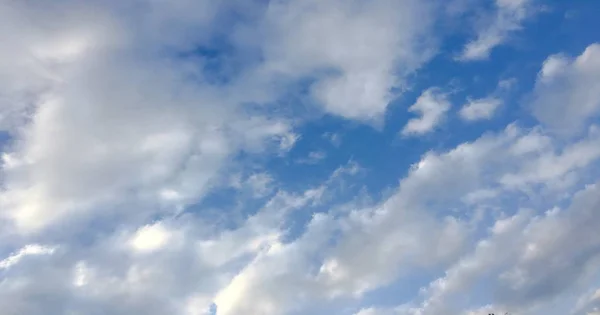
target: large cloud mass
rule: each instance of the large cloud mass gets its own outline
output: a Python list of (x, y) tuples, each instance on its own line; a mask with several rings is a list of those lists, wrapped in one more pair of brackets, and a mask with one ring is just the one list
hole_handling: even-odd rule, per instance
[[(0, 1), (0, 139), (2, 143), (0, 190), (0, 311), (8, 315), (108, 314), (255, 315), (306, 314), (412, 315), (497, 313), (590, 315), (599, 313), (600, 217), (600, 131), (595, 124), (600, 108), (600, 45), (592, 44), (577, 56), (551, 55), (542, 63), (525, 105), (536, 121), (528, 125), (516, 121), (448, 147), (437, 146), (423, 153), (411, 167), (403, 157), (393, 167), (407, 169), (393, 187), (373, 194), (360, 179), (377, 165), (362, 165), (352, 159), (318, 174), (303, 174), (284, 183), (268, 164), (310, 168), (330, 158), (322, 149), (307, 152), (307, 163), (287, 163), (306, 122), (320, 117), (370, 126), (382, 133), (387, 111), (411, 89), (414, 77), (437, 53), (442, 36), (436, 33), (439, 20), (444, 18), (439, 1), (393, 0), (355, 1), (231, 1), (155, 0), (117, 1)], [(492, 120), (499, 105), (508, 106), (498, 97), (471, 100), (456, 113), (452, 105), (453, 92), (433, 87), (418, 93), (400, 133), (402, 142), (454, 126), (458, 120)], [(531, 16), (532, 1), (494, 1), (494, 15), (464, 48), (460, 60), (484, 60)], [(378, 306), (376, 300), (401, 286), (415, 292)], [(335, 130), (322, 135), (337, 147), (344, 146)]]

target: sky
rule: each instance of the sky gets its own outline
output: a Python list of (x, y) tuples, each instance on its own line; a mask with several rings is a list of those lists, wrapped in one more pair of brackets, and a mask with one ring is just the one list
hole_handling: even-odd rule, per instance
[(436, 315), (441, 314), (600, 315), (600, 7), (598, 0), (311, 0), (0, 0), (0, 308), (5, 315), (323, 315)]

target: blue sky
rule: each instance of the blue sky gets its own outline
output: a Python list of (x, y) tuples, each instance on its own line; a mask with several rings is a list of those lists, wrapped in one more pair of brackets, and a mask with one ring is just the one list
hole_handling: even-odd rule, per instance
[(9, 315), (74, 314), (280, 315), (327, 314), (354, 315), (513, 314), (600, 315), (600, 48), (599, 1), (506, 0), (270, 0), (214, 2), (205, 0), (49, 1), (0, 1), (0, 308)]

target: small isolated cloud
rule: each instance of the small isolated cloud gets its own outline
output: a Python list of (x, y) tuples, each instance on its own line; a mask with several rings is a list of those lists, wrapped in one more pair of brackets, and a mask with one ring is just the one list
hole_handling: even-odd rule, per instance
[(407, 111), (419, 114), (422, 117), (409, 120), (408, 122), (401, 132), (401, 134), (405, 136), (425, 134), (431, 132), (441, 123), (447, 112), (451, 107), (451, 103), (447, 99), (447, 95), (443, 93), (437, 88), (430, 88), (422, 93), (417, 100)]
[(342, 141), (342, 137), (339, 133), (327, 132), (323, 134), (322, 137), (330, 142), (333, 146), (338, 147), (340, 146)]
[(513, 89), (518, 83), (518, 80), (515, 78), (507, 78), (509, 79), (504, 79), (499, 81), (497, 85), (498, 89), (501, 91), (509, 91)]
[(523, 21), (533, 14), (532, 2), (535, 0), (495, 0), (494, 14), (490, 17), (486, 16), (481, 17), (482, 22), (477, 27), (477, 31), (476, 38), (466, 44), (458, 59), (462, 61), (474, 61), (487, 59), (493, 49), (507, 41), (511, 34), (521, 29)]
[(316, 164), (323, 160), (327, 157), (327, 154), (323, 151), (311, 151), (313, 152), (309, 152), (308, 156), (304, 158), (298, 159), (297, 162), (301, 164)]
[(469, 121), (483, 120), (487, 120), (492, 118), (497, 109), (502, 103), (501, 99), (492, 98), (484, 98), (482, 99), (469, 100), (460, 110), (459, 113), (462, 119)]

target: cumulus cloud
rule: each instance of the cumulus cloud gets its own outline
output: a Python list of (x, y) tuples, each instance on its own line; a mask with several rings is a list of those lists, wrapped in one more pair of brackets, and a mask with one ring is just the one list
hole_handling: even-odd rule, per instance
[(599, 201), (598, 186), (592, 185), (577, 193), (569, 208), (562, 210), (554, 209), (536, 216), (524, 209), (513, 216), (497, 221), (491, 229), (489, 238), (480, 241), (471, 255), (466, 256), (446, 271), (445, 276), (436, 280), (427, 288), (428, 298), (423, 303), (418, 314), (435, 314), (441, 311), (460, 307), (453, 298), (471, 288), (478, 279), (486, 278), (486, 289), (495, 293), (495, 301), (501, 308), (517, 313), (528, 313), (541, 302), (551, 300), (574, 286), (593, 272), (593, 265), (597, 263), (599, 256), (594, 241), (575, 241), (582, 235), (597, 233), (599, 221), (595, 209)]
[[(576, 315), (597, 313), (598, 299), (595, 267), (600, 261), (600, 185), (600, 131), (590, 123), (597, 113), (597, 45), (589, 46), (579, 57), (551, 56), (544, 64), (535, 84), (531, 106), (541, 126), (527, 126), (517, 123), (452, 146), (438, 146), (420, 153), (396, 184), (374, 192), (372, 184), (387, 185), (383, 179), (368, 177), (371, 168), (353, 160), (317, 178), (314, 174), (290, 174), (280, 168), (299, 166), (286, 160), (303, 135), (298, 127), (313, 116), (301, 114), (311, 108), (357, 123), (381, 123), (389, 105), (407, 87), (407, 81), (435, 52), (435, 2), (418, 0), (221, 2), (192, 0), (98, 1), (0, 1), (0, 127), (2, 138), (0, 200), (0, 308), (6, 315), (77, 314), (275, 315), (296, 314), (419, 315), (446, 313), (469, 314), (509, 311), (532, 315), (559, 304)], [(465, 52), (469, 59), (478, 59), (502, 41), (528, 16), (529, 1), (497, 0), (498, 15)], [(408, 111), (418, 114), (401, 130), (404, 136), (424, 135), (438, 128), (452, 107), (447, 95), (435, 87), (423, 92)], [(459, 112), (466, 120), (489, 119), (498, 105), (492, 97), (473, 101)], [(340, 153), (360, 141), (351, 130), (340, 146), (340, 129), (317, 129), (316, 138), (329, 140)], [(413, 283), (421, 292), (379, 306), (372, 295)], [(330, 156), (329, 151), (301, 151), (311, 164)], [(580, 129), (577, 137), (564, 140), (552, 128)], [(408, 157), (384, 166), (404, 168)]]
[[(600, 259), (596, 244), (592, 241), (576, 241), (580, 234), (595, 233), (599, 220), (595, 210), (599, 201), (597, 182), (581, 188), (580, 183), (586, 181), (586, 173), (577, 164), (558, 161), (569, 156), (582, 156), (584, 168), (590, 170), (590, 165), (597, 165), (599, 157), (583, 157), (581, 147), (594, 151), (597, 139), (595, 133), (579, 143), (558, 149), (550, 137), (534, 130), (525, 133), (514, 126), (509, 126), (504, 132), (493, 137), (483, 137), (470, 144), (466, 143), (447, 153), (440, 155), (427, 155), (416, 165), (413, 172), (400, 187), (408, 187), (412, 176), (424, 180), (414, 191), (428, 190), (442, 192), (434, 195), (418, 194), (431, 205), (446, 194), (467, 196), (464, 200), (469, 207), (483, 206), (490, 210), (500, 205), (501, 212), (489, 229), (488, 236), (479, 240), (471, 252), (467, 252), (447, 269), (441, 277), (433, 281), (423, 290), (425, 296), (422, 301), (415, 301), (401, 310), (394, 310), (393, 314), (438, 314), (442, 311), (469, 314), (485, 311), (500, 313), (507, 311), (522, 314), (536, 314), (541, 308), (558, 299), (564, 302), (569, 300), (569, 295), (589, 285), (590, 274), (594, 273), (592, 266)], [(473, 305), (469, 311), (469, 301), (463, 296), (473, 294), (473, 290), (484, 290), (493, 294), (493, 305)], [(519, 194), (548, 198), (546, 202), (518, 202), (513, 209), (507, 207), (504, 198), (517, 198)], [(573, 193), (571, 204), (564, 208), (555, 207), (561, 196), (549, 197), (557, 191)], [(505, 180), (519, 173), (528, 184), (516, 187)], [(526, 168), (540, 165), (539, 171), (545, 175), (528, 179)], [(453, 207), (451, 198), (442, 203), (442, 209)], [(567, 185), (556, 185), (557, 181), (562, 183), (565, 178), (569, 178)], [(597, 180), (597, 172), (589, 178)], [(545, 166), (543, 161), (554, 161)], [(485, 289), (479, 286), (485, 281)]]
[(492, 118), (497, 108), (502, 104), (501, 100), (494, 98), (484, 98), (482, 99), (478, 99), (470, 100), (460, 109), (459, 113), (462, 119), (469, 121), (483, 120)]
[(380, 120), (390, 102), (395, 96), (393, 89), (401, 88), (405, 77), (416, 69), (432, 55), (432, 48), (425, 37), (432, 24), (432, 15), (428, 2), (410, 0), (406, 1), (382, 0), (364, 2), (322, 1), (275, 1), (270, 3), (265, 22), (266, 43), (263, 49), (266, 61), (261, 70), (295, 77), (308, 75), (315, 78), (315, 83), (310, 88), (311, 95), (327, 112), (347, 118), (363, 121)]
[[(213, 300), (220, 314), (235, 314), (239, 311), (258, 312), (266, 314), (278, 314), (295, 303), (294, 289), (306, 289), (286, 280), (304, 275), (293, 271), (307, 271), (299, 266), (302, 260), (310, 262), (308, 253), (318, 250), (327, 239), (325, 232), (333, 227), (324, 215), (315, 217), (302, 237), (292, 242), (284, 243), (286, 218), (299, 209), (306, 210), (320, 202), (325, 190), (334, 189), (336, 181), (342, 180), (342, 172), (351, 174), (351, 170), (333, 173), (328, 183), (297, 194), (281, 191), (266, 201), (256, 213), (232, 229), (215, 229), (213, 223), (193, 214), (167, 218), (138, 228), (122, 227), (107, 235), (101, 232), (86, 236), (94, 238), (91, 244), (70, 240), (67, 246), (59, 250), (43, 245), (28, 245), (2, 260), (2, 268), (8, 270), (0, 287), (3, 293), (0, 304), (10, 314), (58, 314), (93, 310), (115, 314), (128, 314), (132, 312), (188, 314), (209, 314)], [(37, 293), (52, 297), (52, 303), (35, 302)], [(27, 258), (41, 255), (50, 256), (42, 261)]]
[(422, 93), (414, 104), (408, 108), (409, 112), (415, 112), (421, 115), (421, 117), (409, 120), (401, 133), (406, 136), (413, 135), (422, 135), (433, 131), (442, 121), (447, 111), (451, 108), (451, 104), (447, 99), (447, 95), (443, 93), (437, 88), (430, 88)]
[[(469, 244), (474, 234), (473, 225), (478, 223), (475, 215), (468, 220), (460, 220), (451, 215), (450, 208), (462, 208), (459, 196), (468, 196), (481, 191), (482, 186), (495, 192), (486, 197), (497, 203), (504, 198), (515, 198), (521, 194), (529, 194), (532, 189), (542, 196), (545, 189), (534, 186), (514, 188), (503, 184), (503, 178), (513, 170), (522, 168), (535, 159), (554, 154), (552, 144), (536, 145), (548, 140), (539, 130), (523, 130), (511, 125), (505, 131), (492, 137), (484, 137), (473, 143), (466, 143), (448, 152), (426, 154), (402, 182), (396, 192), (380, 203), (367, 207), (355, 208), (334, 222), (329, 216), (314, 218), (305, 235), (312, 235), (311, 226), (323, 220), (328, 221), (326, 230), (318, 229), (321, 241), (334, 237), (334, 245), (330, 246), (328, 241), (301, 254), (293, 250), (295, 266), (286, 268), (272, 266), (277, 260), (280, 267), (291, 263), (286, 256), (257, 261), (251, 269), (252, 279), (243, 277), (244, 291), (250, 292), (253, 301), (262, 301), (257, 305), (245, 300), (236, 302), (239, 311), (273, 314), (284, 313), (299, 308), (298, 304), (305, 300), (315, 300), (317, 295), (331, 298), (352, 297), (357, 298), (368, 292), (402, 279), (412, 268), (437, 268), (449, 266), (447, 273), (453, 276), (455, 268), (482, 268), (477, 274), (470, 275), (467, 281), (474, 281), (497, 271), (497, 263), (508, 269), (497, 274), (500, 280), (506, 278), (510, 272), (517, 273), (520, 269), (516, 252), (527, 251), (521, 244), (528, 243), (518, 235), (527, 226), (537, 226), (537, 222), (550, 214), (505, 209), (515, 214), (506, 213), (490, 227), (494, 241), (483, 240), (473, 249), (481, 261), (470, 263)], [(454, 290), (470, 292), (473, 284), (457, 280), (439, 279), (430, 286), (431, 298), (419, 305), (391, 308), (366, 308), (361, 311), (367, 314), (431, 314), (452, 308), (457, 293), (452, 293), (447, 302), (434, 302), (446, 298), (444, 293), (433, 293), (439, 291)], [(505, 310), (530, 303), (507, 290), (507, 300), (514, 299), (511, 304), (499, 298), (498, 305), (484, 307), (476, 306), (480, 310)], [(577, 196), (572, 207), (564, 211), (565, 218), (560, 220), (565, 226), (578, 226), (568, 220), (581, 220), (576, 210)], [(272, 267), (260, 267), (270, 271), (278, 270), (275, 277), (265, 271), (264, 284), (255, 279), (255, 268), (264, 264)], [(595, 206), (585, 203), (580, 207), (583, 216), (592, 215)], [(274, 253), (302, 245), (303, 240), (289, 244), (282, 244)], [(531, 290), (538, 285), (529, 283), (533, 287), (523, 287), (520, 294), (532, 294), (531, 299), (538, 298)], [(498, 290), (507, 289), (515, 279), (498, 281)], [(576, 195), (595, 196), (594, 185)], [(531, 280), (540, 281), (553, 271), (549, 265), (545, 272)], [(548, 185), (565, 173), (558, 173), (542, 181)], [(570, 171), (582, 178), (584, 174), (572, 165)], [(565, 231), (565, 237), (577, 237), (574, 231)], [(237, 292), (241, 289), (237, 284), (227, 291)], [(558, 247), (549, 255), (556, 255), (563, 250)], [(541, 266), (527, 267), (542, 273)], [(564, 278), (569, 283), (578, 277), (575, 273), (571, 279)], [(565, 252), (563, 257), (570, 257), (576, 253)], [(551, 229), (552, 223), (547, 219), (547, 229)], [(515, 251), (499, 250), (506, 246)], [(573, 148), (564, 148), (563, 152), (570, 152)], [(476, 314), (474, 309), (464, 314)], [(549, 248), (539, 243), (538, 248)], [(318, 268), (315, 275), (309, 271)], [(477, 205), (469, 204), (467, 210)], [(247, 288), (249, 281), (253, 289)], [(585, 263), (593, 264), (593, 259)]]
[(160, 223), (157, 223), (152, 225), (147, 225), (139, 229), (131, 239), (130, 244), (133, 249), (140, 252), (149, 252), (157, 250), (167, 245), (171, 237), (171, 233)]
[[(340, 241), (335, 253), (322, 267), (321, 272), (335, 291), (360, 293), (388, 282), (403, 264), (415, 264), (420, 266), (453, 258), (461, 252), (462, 246), (469, 235), (469, 223), (439, 214), (437, 220), (423, 212), (445, 213), (451, 207), (460, 207), (454, 204), (462, 196), (468, 197), (481, 192), (482, 187), (488, 189), (487, 197), (496, 200), (514, 192), (529, 193), (532, 189), (543, 195), (543, 189), (553, 189), (555, 181), (561, 181), (567, 173), (573, 174), (575, 183), (584, 175), (576, 164), (566, 164), (566, 170), (558, 172), (551, 171), (566, 163), (555, 160), (554, 148), (548, 147), (526, 154), (514, 147), (523, 147), (526, 140), (533, 144), (532, 137), (544, 138), (535, 131), (526, 132), (510, 125), (503, 133), (493, 137), (484, 137), (473, 143), (466, 143), (448, 152), (441, 154), (430, 153), (424, 156), (407, 177), (401, 181), (398, 192), (379, 206), (357, 212), (349, 217), (347, 238)], [(537, 180), (525, 181), (529, 184), (516, 188), (505, 182), (515, 169), (526, 177), (523, 167), (528, 167), (546, 159), (555, 161), (543, 168), (545, 175)], [(596, 144), (585, 142), (563, 149), (559, 156), (578, 155), (579, 146), (594, 150)], [(363, 246), (364, 256), (356, 257), (354, 252)], [(594, 156), (585, 165), (598, 160), (600, 156)], [(563, 192), (568, 186), (560, 186)]]
[[(154, 30), (151, 24), (147, 29), (130, 29), (127, 19), (107, 23), (118, 8), (106, 7), (80, 7), (68, 2), (50, 5), (57, 14), (80, 14), (79, 19), (60, 21), (39, 15), (38, 9), (21, 4), (4, 4), (14, 16), (8, 20), (15, 29), (23, 25), (23, 38), (45, 37), (57, 40), (56, 45), (63, 39), (76, 41), (82, 36), (94, 44), (74, 57), (72, 52), (60, 57), (59, 65), (52, 59), (35, 57), (36, 50), (41, 43), (33, 41), (17, 46), (16, 56), (22, 56), (24, 65), (36, 60), (36, 68), (28, 72), (37, 79), (26, 82), (44, 82), (44, 89), (26, 85), (11, 93), (17, 95), (11, 106), (32, 108), (26, 118), (30, 123), (16, 133), (11, 150), (4, 155), (5, 188), (1, 198), (4, 216), (11, 218), (21, 231), (35, 231), (65, 217), (79, 218), (103, 205), (112, 208), (121, 202), (160, 203), (164, 201), (193, 202), (201, 197), (210, 183), (219, 175), (219, 170), (238, 149), (253, 152), (269, 149), (268, 143), (276, 141), (275, 150), (288, 150), (294, 143), (290, 125), (285, 120), (243, 113), (238, 103), (229, 101), (218, 89), (196, 83), (187, 77), (193, 69), (185, 62), (174, 63), (161, 58), (139, 58), (138, 50), (142, 44), (149, 55), (157, 54), (164, 42), (149, 42), (138, 32)], [(30, 20), (38, 20), (40, 24), (49, 24), (55, 33), (45, 34), (43, 29), (33, 29), (22, 24)], [(141, 24), (162, 23), (163, 16), (141, 16)], [(82, 35), (75, 34), (80, 30), (101, 30)], [(50, 74), (52, 78), (35, 74), (34, 70)], [(27, 95), (36, 99), (19, 101), (19, 97)], [(96, 10), (92, 19), (86, 19), (89, 10)], [(164, 198), (166, 190), (178, 198)], [(112, 28), (102, 33), (106, 24)], [(181, 6), (192, 5), (182, 1)]]
[(534, 116), (541, 122), (559, 133), (570, 135), (582, 131), (582, 129), (589, 120), (599, 116), (600, 108), (600, 64), (598, 60), (600, 56), (600, 44), (591, 44), (578, 57), (572, 58), (565, 55), (553, 55), (547, 58), (540, 70), (532, 96), (533, 100), (531, 106)]

